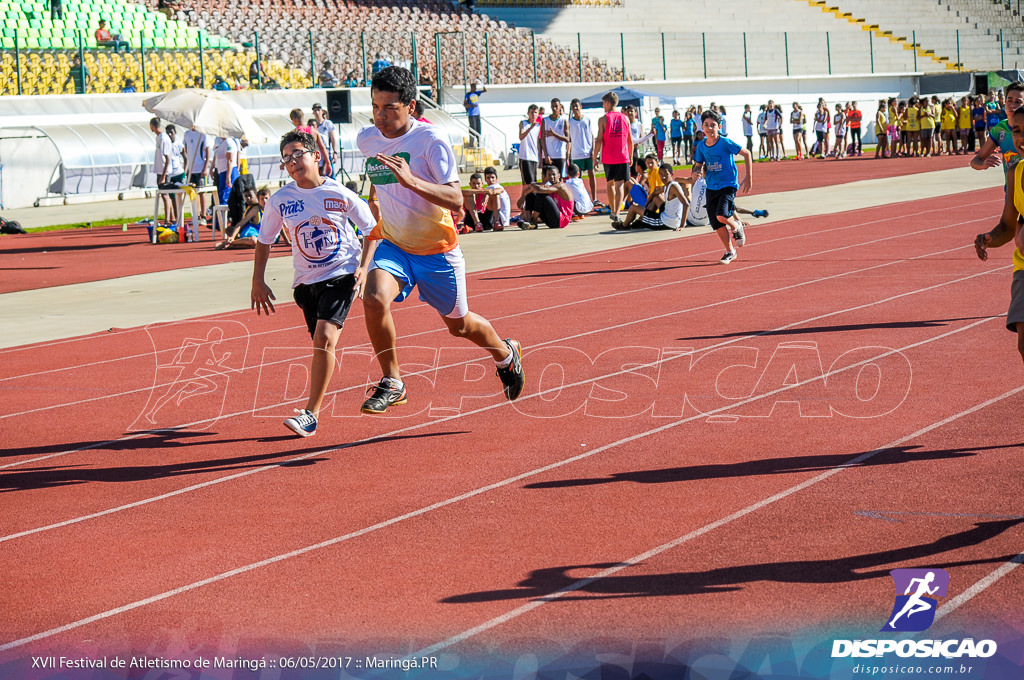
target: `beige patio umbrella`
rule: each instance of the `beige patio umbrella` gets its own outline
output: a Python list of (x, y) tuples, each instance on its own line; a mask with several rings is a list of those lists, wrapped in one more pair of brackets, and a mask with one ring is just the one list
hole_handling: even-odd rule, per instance
[(144, 108), (162, 119), (188, 129), (194, 129), (198, 132), (219, 137), (245, 137), (250, 144), (260, 144), (268, 139), (262, 128), (248, 112), (218, 92), (193, 88), (180, 88), (146, 99), (143, 103)]

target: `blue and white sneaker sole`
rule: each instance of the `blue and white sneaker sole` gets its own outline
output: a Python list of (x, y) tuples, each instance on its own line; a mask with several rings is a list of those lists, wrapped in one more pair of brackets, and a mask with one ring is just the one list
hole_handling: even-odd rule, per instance
[(285, 427), (300, 437), (308, 437), (316, 434), (316, 428), (309, 432), (295, 423), (289, 422), (291, 419), (284, 421)]

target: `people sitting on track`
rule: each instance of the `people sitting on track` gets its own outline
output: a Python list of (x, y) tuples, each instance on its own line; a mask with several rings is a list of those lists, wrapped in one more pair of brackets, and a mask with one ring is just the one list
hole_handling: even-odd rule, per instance
[(235, 223), (227, 230), (226, 238), (216, 245), (215, 249), (248, 248), (255, 248), (265, 205), (270, 196), (270, 189), (262, 186), (258, 191), (249, 190), (245, 192), (246, 209), (241, 219)]
[(461, 233), (492, 231), (502, 231), (508, 224), (510, 213), (510, 200), (506, 191), (497, 181), (497, 171), (492, 167), (488, 167), (483, 174), (477, 173), (471, 175), (469, 188), (463, 190), (464, 203), (460, 216)]
[(573, 197), (569, 189), (561, 179), (558, 168), (553, 165), (545, 165), (543, 171), (544, 184), (534, 183), (523, 187), (523, 193), (517, 205), (522, 210), (522, 218), (519, 224), (521, 229), (536, 229), (541, 222), (553, 229), (567, 227), (571, 220), (574, 208)]
[(581, 177), (580, 167), (571, 161), (567, 167), (567, 178), (565, 182), (573, 196), (574, 202), (574, 219), (580, 219), (594, 210), (594, 202), (589, 193)]

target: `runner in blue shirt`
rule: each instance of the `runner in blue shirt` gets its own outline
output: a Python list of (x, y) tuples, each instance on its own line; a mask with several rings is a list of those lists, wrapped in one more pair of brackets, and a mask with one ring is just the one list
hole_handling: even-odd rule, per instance
[[(976, 170), (982, 170), (1002, 164), (1005, 177), (1008, 183), (1010, 176), (1009, 172), (1015, 168), (1021, 157), (1014, 144), (1012, 135), (1007, 121), (1000, 121), (989, 130), (989, 136), (980, 149), (970, 161), (970, 166)], [(1012, 117), (1013, 113), (1024, 104), (1024, 82), (1016, 81), (1005, 87), (1004, 108), (1008, 117)]]
[(682, 145), (684, 130), (685, 127), (678, 110), (674, 110), (672, 114), (672, 118), (670, 122), (670, 137), (672, 145), (672, 152), (674, 165), (680, 164), (680, 156), (682, 152)]
[[(732, 242), (739, 246), (745, 245), (744, 224), (736, 217), (734, 204), (737, 188), (748, 194), (752, 187), (752, 157), (750, 152), (734, 141), (720, 135), (721, 120), (719, 114), (709, 110), (701, 115), (704, 138), (695, 148), (691, 181), (695, 183), (704, 174), (707, 187), (707, 210), (712, 226), (727, 249), (720, 262), (727, 265), (737, 256)], [(737, 153), (745, 162), (745, 176), (741, 186), (738, 180), (738, 171), (734, 157)]]

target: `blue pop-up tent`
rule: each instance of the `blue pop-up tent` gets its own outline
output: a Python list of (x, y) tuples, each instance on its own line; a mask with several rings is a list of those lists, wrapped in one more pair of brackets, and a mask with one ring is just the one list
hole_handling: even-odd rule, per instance
[[(675, 99), (656, 94), (642, 91), (621, 86), (610, 90), (618, 96), (619, 106), (630, 105), (635, 105), (638, 109), (642, 108), (642, 98), (649, 97), (657, 98), (662, 105), (675, 105)], [(582, 108), (598, 108), (602, 106), (602, 98), (609, 90), (605, 90), (580, 100)]]

